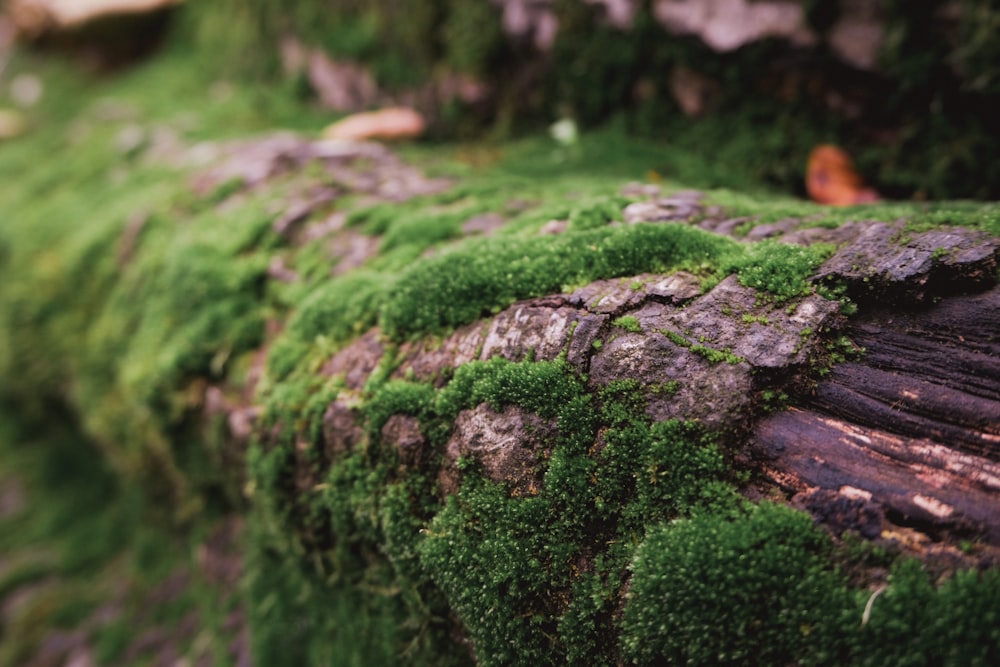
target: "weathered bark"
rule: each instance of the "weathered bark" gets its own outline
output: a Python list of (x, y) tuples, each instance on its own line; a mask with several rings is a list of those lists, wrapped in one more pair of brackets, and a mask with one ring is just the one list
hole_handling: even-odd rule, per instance
[(910, 312), (880, 309), (864, 316), (847, 328), (847, 336), (867, 350), (861, 360), (838, 365), (797, 408), (765, 418), (755, 430), (750, 448), (762, 464), (765, 475), (837, 529), (858, 528), (870, 537), (879, 534), (882, 520), (913, 527), (934, 537), (975, 538), (1000, 546), (1000, 362), (1000, 288), (982, 294), (950, 298), (925, 310)]
[[(780, 493), (838, 534), (850, 528), (871, 539), (897, 535), (901, 526), (921, 536), (910, 547), (932, 540), (950, 544), (969, 539), (1000, 548), (1000, 288), (994, 286), (1000, 241), (966, 228), (908, 234), (901, 223), (856, 222), (833, 229), (811, 229), (801, 221), (790, 219), (753, 229), (752, 238), (774, 237), (787, 242), (837, 241), (843, 247), (815, 273), (814, 282), (841, 284), (862, 308), (850, 319), (839, 314), (839, 303), (815, 294), (776, 304), (731, 276), (702, 295), (699, 279), (685, 272), (596, 281), (575, 291), (519, 302), (494, 316), (462, 327), (443, 339), (404, 343), (396, 349), (391, 377), (445, 385), (455, 369), (471, 361), (501, 357), (512, 361), (565, 359), (596, 391), (616, 380), (636, 380), (643, 386), (651, 419), (693, 419), (728, 437), (737, 461), (756, 474), (751, 492)], [(460, 414), (437, 472), (441, 493), (452, 493), (460, 485), (459, 457), (477, 459), (483, 475), (509, 484), (514, 494), (534, 494), (543, 481), (538, 467), (557, 429), (555, 423), (517, 407), (498, 412), (484, 404)], [(358, 406), (363, 389), (391, 347), (376, 328), (333, 355), (321, 373), (342, 378), (344, 389), (324, 415), (324, 458), (330, 462), (367, 440)], [(684, 192), (662, 199), (653, 187), (629, 191), (646, 199), (625, 207), (622, 218), (629, 224), (689, 220), (712, 232), (732, 234), (741, 221), (703, 204), (699, 192)], [(427, 465), (427, 441), (413, 418), (397, 414), (380, 430), (381, 442), (398, 446), (402, 465)], [(236, 439), (247, 438), (256, 407), (230, 408), (229, 422)], [(830, 348), (845, 335), (860, 356), (831, 365)], [(302, 460), (296, 482), (303, 493), (319, 481), (309, 462)], [(787, 395), (789, 407), (773, 412), (765, 397)], [(299, 229), (302, 217), (282, 232), (307, 235), (316, 226)], [(623, 315), (634, 319), (628, 328), (614, 322)], [(323, 149), (296, 147), (305, 156)], [(433, 186), (415, 180), (414, 192)]]

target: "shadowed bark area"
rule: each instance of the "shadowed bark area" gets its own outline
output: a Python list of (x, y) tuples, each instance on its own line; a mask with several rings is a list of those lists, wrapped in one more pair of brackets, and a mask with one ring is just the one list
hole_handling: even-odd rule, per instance
[[(935, 538), (974, 538), (1000, 545), (1000, 340), (1000, 288), (982, 294), (949, 298), (929, 308), (912, 311), (879, 309), (851, 323), (846, 333), (867, 351), (861, 360), (839, 364), (800, 407), (765, 418), (755, 430), (750, 450), (763, 462), (765, 475), (840, 530), (860, 524), (864, 533), (877, 534), (880, 517), (925, 531)], [(830, 506), (846, 499), (851, 507), (832, 513)]]

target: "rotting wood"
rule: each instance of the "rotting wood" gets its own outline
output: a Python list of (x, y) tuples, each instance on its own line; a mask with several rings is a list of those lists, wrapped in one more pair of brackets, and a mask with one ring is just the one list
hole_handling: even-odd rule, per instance
[[(763, 419), (757, 426), (749, 448), (767, 478), (810, 508), (819, 519), (832, 522), (835, 530), (853, 528), (877, 534), (872, 524), (892, 523), (916, 528), (935, 539), (956, 538), (980, 540), (996, 547), (1000, 541), (1000, 287), (981, 294), (949, 298), (933, 307), (905, 312), (881, 310), (859, 319), (846, 333), (867, 351), (861, 360), (840, 365), (816, 387), (815, 395), (794, 408)], [(853, 502), (853, 511), (832, 513), (825, 510), (840, 499)], [(817, 492), (836, 492), (820, 504), (810, 500)]]

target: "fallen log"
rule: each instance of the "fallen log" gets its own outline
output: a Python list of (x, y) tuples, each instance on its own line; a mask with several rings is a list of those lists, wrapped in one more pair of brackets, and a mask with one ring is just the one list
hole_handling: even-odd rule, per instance
[[(543, 664), (740, 660), (758, 651), (774, 664), (863, 660), (873, 644), (885, 647), (887, 665), (916, 652), (944, 663), (992, 651), (1000, 536), (997, 437), (997, 237), (955, 225), (920, 231), (902, 221), (858, 220), (831, 228), (793, 217), (758, 226), (692, 190), (663, 195), (659, 185), (633, 185), (578, 203), (532, 211), (523, 186), (497, 204), (495, 182), (457, 189), (451, 179), (430, 178), (375, 144), (324, 142), (283, 134), (166, 154), (174, 165), (204, 164), (159, 211), (111, 224), (72, 276), (93, 274), (88, 257), (106, 257), (82, 314), (74, 310), (80, 281), (66, 279), (63, 309), (31, 320), (31, 302), (8, 280), (0, 289), (13, 314), (2, 330), (14, 353), (3, 357), (6, 399), (26, 403), (46, 391), (75, 407), (84, 431), (122, 478), (159, 510), (189, 522), (208, 497), (247, 519), (247, 605), (256, 646), (298, 660), (361, 636), (379, 638), (364, 648), (382, 659), (412, 649), (426, 663)], [(89, 345), (69, 346), (55, 382), (39, 360), (78, 327)], [(30, 254), (11, 251), (11, 274), (50, 284)], [(936, 623), (946, 623), (955, 642), (937, 640)]]

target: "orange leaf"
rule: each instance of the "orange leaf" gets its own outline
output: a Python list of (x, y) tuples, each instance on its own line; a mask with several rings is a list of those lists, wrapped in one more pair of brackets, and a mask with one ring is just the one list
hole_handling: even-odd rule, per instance
[(879, 197), (876, 191), (867, 186), (856, 170), (850, 158), (845, 151), (834, 145), (820, 145), (815, 148), (810, 155), (807, 169), (806, 188), (811, 199), (819, 203), (835, 206), (845, 206), (878, 201)]

